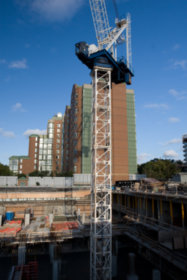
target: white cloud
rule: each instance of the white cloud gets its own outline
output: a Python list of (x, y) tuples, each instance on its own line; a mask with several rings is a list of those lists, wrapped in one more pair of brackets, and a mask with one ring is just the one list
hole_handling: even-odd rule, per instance
[(12, 106), (12, 109), (15, 113), (17, 111), (21, 112), (25, 112), (25, 109), (23, 107), (21, 103), (18, 102)]
[(177, 158), (179, 155), (173, 150), (168, 150), (164, 152), (164, 157), (167, 158)]
[(4, 59), (0, 59), (0, 64), (6, 64), (6, 60)]
[(178, 97), (179, 93), (178, 91), (174, 89), (170, 89), (169, 91), (169, 95), (170, 94), (176, 97), (177, 95)]
[(181, 46), (179, 44), (175, 44), (172, 49), (175, 51), (178, 50)]
[(167, 120), (171, 123), (175, 123), (180, 122), (180, 119), (176, 117), (171, 117)]
[(10, 131), (7, 131), (2, 128), (0, 128), (0, 135), (4, 137), (10, 138), (14, 138), (15, 136), (14, 132)]
[(50, 21), (62, 21), (66, 19), (71, 18), (78, 10), (83, 4), (86, 0), (28, 0), (26, 4), (19, 0), (20, 5), (28, 5), (31, 11), (37, 14), (43, 18)]
[(151, 154), (146, 153), (142, 153), (138, 155), (138, 163), (141, 163), (147, 161), (151, 156)]
[(183, 100), (187, 98), (187, 91), (184, 90), (180, 91), (179, 91), (175, 89), (171, 89), (169, 90), (169, 94), (170, 94), (175, 97), (177, 98), (175, 99), (182, 100)]
[(175, 138), (170, 140), (164, 144), (165, 146), (169, 145), (174, 144), (182, 143), (182, 139), (178, 138), (179, 139)]
[(28, 136), (32, 134), (44, 135), (48, 132), (46, 130), (34, 129), (30, 129), (26, 130), (23, 134), (26, 136)]
[(146, 108), (161, 109), (167, 109), (170, 107), (166, 104), (164, 104), (160, 103), (162, 104), (153, 103), (151, 104), (147, 104), (143, 106)]
[(173, 61), (173, 65), (172, 63), (173, 68), (177, 69), (178, 68), (182, 68), (180, 69), (185, 70), (187, 65), (187, 60), (185, 59), (181, 60), (177, 60)]
[(25, 59), (20, 60), (14, 61), (9, 64), (9, 68), (16, 69), (24, 69), (28, 68), (27, 64), (27, 60)]

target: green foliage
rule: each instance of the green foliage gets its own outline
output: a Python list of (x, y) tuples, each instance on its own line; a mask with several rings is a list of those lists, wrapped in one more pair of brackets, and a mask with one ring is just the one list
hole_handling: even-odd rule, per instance
[(71, 171), (67, 171), (69, 172), (64, 172), (58, 173), (57, 172), (56, 177), (72, 177), (73, 176), (73, 172)]
[(173, 160), (158, 159), (154, 159), (146, 163), (142, 164), (138, 166), (138, 173), (141, 174), (147, 174), (145, 175), (149, 178), (154, 178), (158, 180), (163, 180), (163, 181), (167, 180), (172, 177), (179, 172), (180, 172), (180, 162), (176, 162)]
[(1, 163), (0, 164), (0, 176), (12, 176), (13, 174), (11, 170), (10, 172), (9, 166), (5, 165)]
[(47, 171), (38, 171), (36, 170), (30, 173), (29, 174), (30, 177), (45, 177), (50, 176), (49, 172)]
[(44, 171), (34, 171), (30, 173), (29, 176), (32, 177), (71, 177), (73, 176), (73, 172), (69, 171), (70, 172), (63, 172), (59, 173)]
[(26, 178), (27, 176), (23, 173), (21, 174), (19, 174), (17, 175), (18, 179), (23, 177)]

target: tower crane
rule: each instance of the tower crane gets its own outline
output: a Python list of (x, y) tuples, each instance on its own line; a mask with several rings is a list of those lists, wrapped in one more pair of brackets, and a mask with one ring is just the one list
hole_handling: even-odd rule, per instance
[[(75, 45), (75, 52), (77, 56), (91, 71), (93, 92), (92, 101), (92, 172), (91, 195), (91, 215), (90, 238), (90, 280), (111, 280), (112, 276), (112, 190), (112, 141), (111, 118), (111, 93), (112, 83), (124, 83), (131, 84), (131, 78), (133, 74), (131, 66), (131, 22), (129, 13), (126, 18), (116, 20), (114, 29), (110, 27), (106, 8), (105, 0), (89, 0), (97, 41), (97, 46), (93, 44), (89, 45), (85, 42), (80, 42)], [(126, 61), (118, 59), (117, 52), (118, 45), (126, 42)]]

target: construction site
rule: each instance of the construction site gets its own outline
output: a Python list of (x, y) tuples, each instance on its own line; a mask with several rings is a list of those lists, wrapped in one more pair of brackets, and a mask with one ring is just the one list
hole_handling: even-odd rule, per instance
[[(7, 187), (0, 186), (1, 217), (0, 235), (1, 247), (1, 264), (6, 263), (1, 268), (0, 274), (2, 279), (17, 279), (16, 274), (22, 279), (72, 279), (79, 273), (82, 279), (89, 279), (90, 223), (90, 209), (91, 195), (90, 190), (91, 176), (81, 174), (72, 179), (67, 177), (64, 186), (51, 187), (47, 186)], [(168, 188), (148, 180), (142, 180), (141, 182), (125, 181), (113, 187), (112, 194), (112, 210), (113, 214), (112, 229), (112, 273), (113, 279), (125, 279), (126, 275), (135, 275), (141, 279), (152, 279), (154, 273), (159, 274), (161, 279), (186, 279), (187, 273), (187, 236), (186, 232), (187, 224), (187, 190), (176, 187)], [(146, 272), (142, 270), (140, 263), (150, 267)], [(14, 216), (11, 220), (7, 215), (14, 212)], [(75, 271), (71, 271), (71, 266), (75, 266)], [(35, 177), (32, 182), (40, 179)], [(128, 270), (132, 265), (132, 271)], [(47, 268), (43, 269), (47, 264)]]
[[(0, 279), (8, 279), (12, 280), (21, 279), (75, 279), (106, 280), (116, 279), (139, 280), (152, 279), (187, 280), (187, 183), (180, 184), (163, 182), (137, 174), (135, 126), (134, 91), (125, 89), (132, 83), (134, 75), (132, 67), (131, 34), (131, 17), (129, 13), (125, 18), (119, 18), (116, 3), (113, 0), (116, 13), (115, 27), (110, 27), (106, 6), (104, 0), (89, 0), (98, 46), (81, 41), (75, 44), (75, 55), (91, 72), (92, 85), (74, 86), (71, 101), (71, 112), (69, 120), (70, 106), (66, 107), (66, 116), (58, 115), (53, 118), (53, 125), (49, 123), (48, 136), (42, 138), (32, 134), (33, 156), (27, 157), (27, 161), (32, 161), (33, 172), (37, 167), (39, 156), (47, 161), (53, 157), (47, 157), (47, 147), (56, 150), (60, 145), (60, 127), (64, 132), (63, 152), (63, 158), (55, 154), (54, 165), (60, 168), (61, 164), (74, 173), (72, 177), (30, 177), (20, 178), (13, 176), (0, 178), (0, 256), (1, 260)], [(123, 60), (118, 55), (119, 44), (125, 47), (126, 56)], [(38, 145), (45, 146), (45, 152), (39, 153)], [(18, 157), (20, 161), (16, 168), (21, 172), (22, 158)], [(55, 126), (56, 134), (50, 138), (50, 131), (54, 131)], [(79, 121), (82, 115), (83, 120), (81, 130)], [(83, 103), (80, 107), (75, 107), (78, 102)], [(87, 127), (87, 131), (82, 131), (83, 127)], [(62, 118), (65, 124), (62, 129)], [(82, 133), (82, 144), (79, 137)], [(88, 100), (81, 98), (85, 95)], [(59, 120), (58, 125), (54, 120)]]

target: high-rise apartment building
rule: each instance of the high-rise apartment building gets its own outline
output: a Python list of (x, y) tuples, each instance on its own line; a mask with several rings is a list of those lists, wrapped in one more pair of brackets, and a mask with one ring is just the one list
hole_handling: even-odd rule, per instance
[(51, 157), (49, 159), (49, 157), (47, 158), (48, 164), (50, 160), (51, 171), (55, 173), (60, 173), (62, 170), (62, 160), (63, 160), (62, 156), (63, 152), (63, 130), (64, 116), (60, 113), (58, 113), (58, 114), (48, 121), (47, 133), (47, 137), (48, 141), (47, 140), (48, 148), (47, 154), (50, 153), (51, 153)]
[(9, 158), (9, 165), (10, 169), (16, 174), (23, 173), (28, 174), (34, 171), (44, 171), (56, 173), (60, 173), (62, 170), (62, 164), (63, 142), (63, 126), (64, 118), (62, 114), (58, 112), (58, 114), (49, 120), (48, 119), (47, 131), (47, 135), (40, 135), (34, 134), (29, 136), (29, 149), (28, 156), (13, 156)]
[[(91, 173), (91, 129), (92, 121), (91, 117), (92, 103), (92, 86), (85, 84), (81, 87), (74, 84), (71, 97), (71, 106), (66, 109), (64, 125), (64, 163), (63, 165), (64, 171), (72, 171), (75, 173)], [(125, 180), (129, 179), (129, 174), (133, 174), (137, 172), (136, 143), (135, 109), (134, 100), (134, 90), (127, 90), (125, 83), (123, 84), (112, 84), (112, 174), (113, 182), (120, 180)]]
[(187, 134), (185, 135), (183, 135), (183, 146), (184, 158), (184, 162), (186, 166), (187, 164)]
[(29, 143), (28, 156), (11, 156), (9, 159), (9, 167), (11, 171), (16, 174), (20, 174), (25, 173), (23, 174), (28, 174), (34, 171), (34, 170), (38, 170), (38, 166), (39, 146), (39, 135), (34, 135), (34, 134), (29, 136)]
[(135, 112), (134, 91), (132, 90), (126, 89), (126, 84), (116, 84), (112, 83), (112, 98), (111, 102), (112, 106), (112, 181), (114, 182), (120, 180), (129, 180), (129, 174), (133, 174), (137, 173), (137, 167), (136, 144), (136, 131), (135, 116)]
[(70, 117), (71, 110), (70, 106), (66, 106), (66, 108), (64, 118), (63, 135), (63, 171), (66, 172), (70, 171), (69, 164), (70, 159), (69, 158), (69, 148), (70, 130), (70, 125), (69, 127)]
[[(35, 170), (40, 171), (46, 171), (53, 174), (63, 172), (83, 173), (87, 174), (91, 173), (91, 141), (92, 137), (91, 133), (92, 119), (92, 85), (88, 84), (82, 86), (74, 85), (72, 90), (70, 106), (66, 106), (64, 118), (60, 112), (48, 121), (47, 135), (31, 135), (29, 138), (29, 152), (28, 156), (10, 157), (10, 169), (17, 173), (23, 173), (27, 174)], [(134, 97), (134, 91), (127, 89), (125, 83), (119, 85), (112, 83), (112, 98), (111, 100), (112, 110), (112, 174), (113, 182), (120, 180), (129, 180), (129, 174), (135, 174), (137, 171), (136, 144), (135, 106)]]
[(91, 106), (92, 90), (92, 86), (84, 84), (83, 86), (74, 85), (72, 90), (71, 99), (71, 106), (66, 108), (64, 119), (64, 133), (63, 140), (64, 138), (63, 165), (63, 172), (71, 171), (75, 173), (91, 173)]

